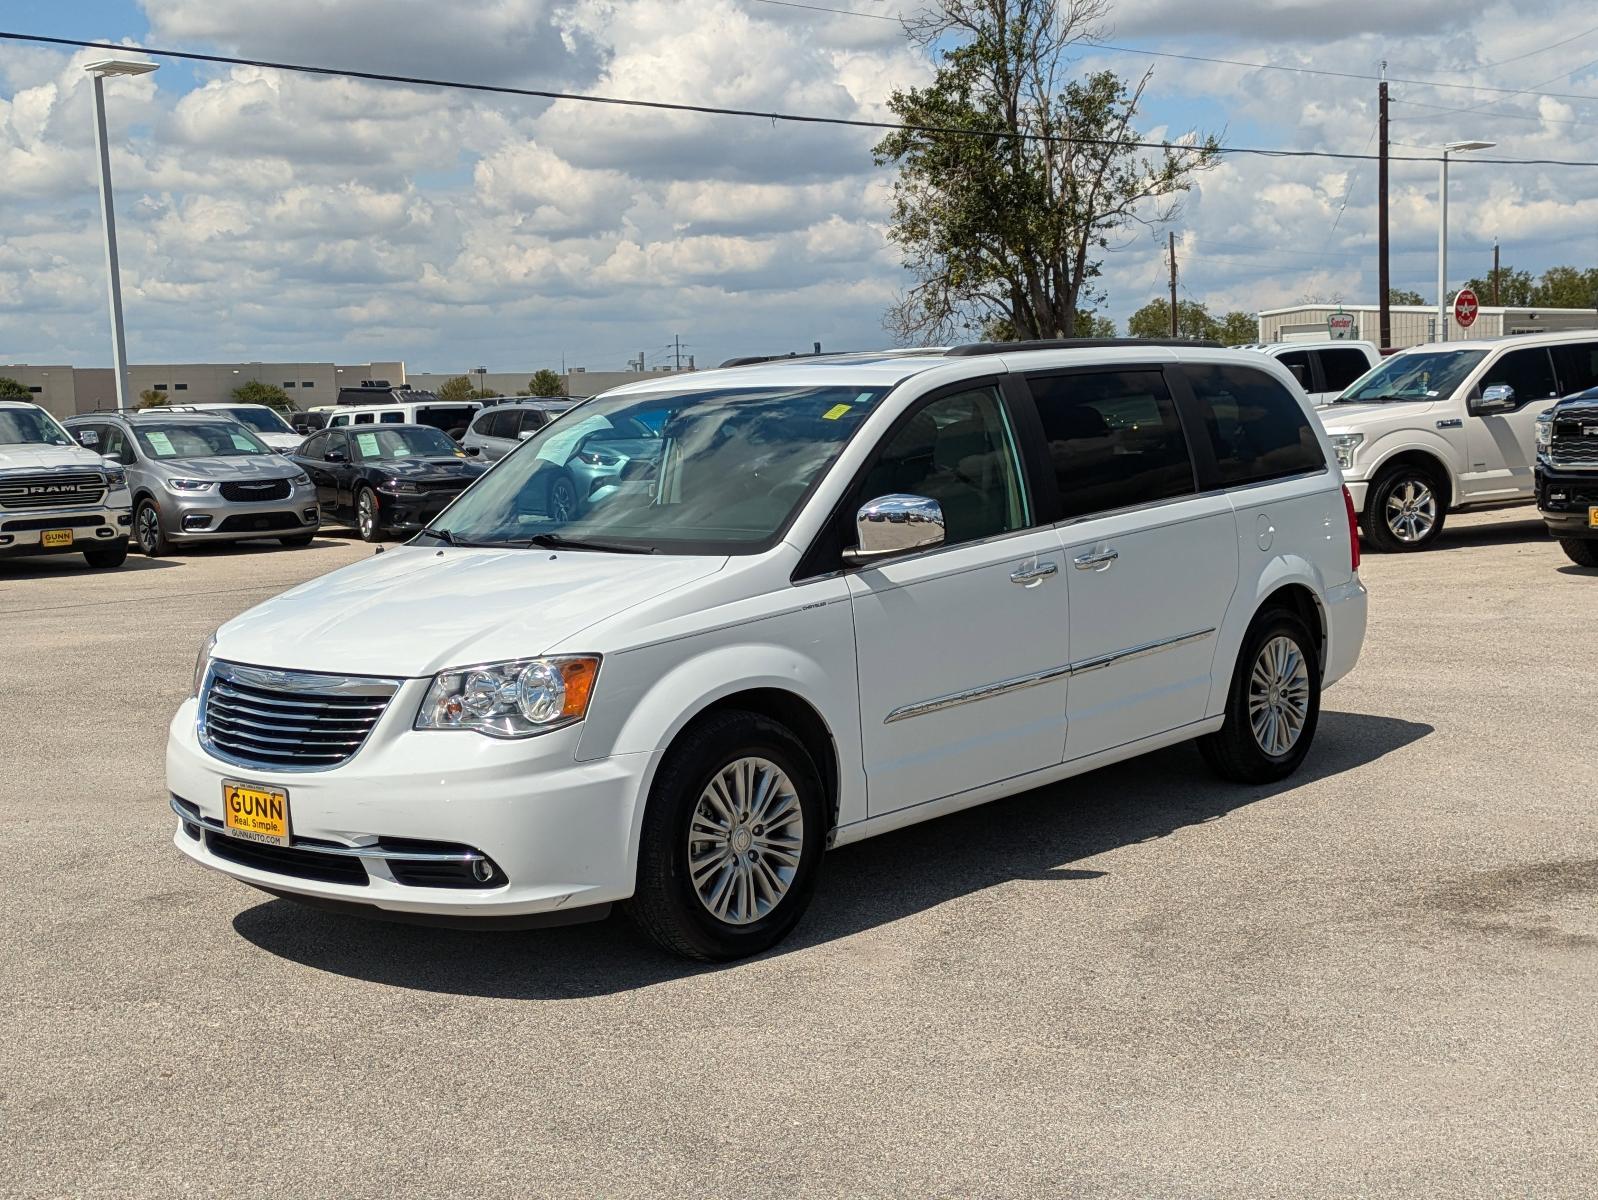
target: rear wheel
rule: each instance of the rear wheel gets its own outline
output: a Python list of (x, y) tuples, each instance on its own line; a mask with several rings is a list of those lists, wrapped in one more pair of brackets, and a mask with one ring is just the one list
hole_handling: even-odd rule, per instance
[(134, 515), (135, 536), (142, 552), (149, 557), (157, 557), (171, 552), (172, 546), (162, 528), (159, 509), (151, 499), (144, 499), (139, 502)]
[(696, 960), (727, 960), (759, 953), (782, 939), (797, 924), (815, 888), (824, 841), (825, 802), (819, 775), (806, 749), (786, 727), (755, 713), (731, 711), (712, 716), (687, 731), (671, 749), (653, 785), (643, 823), (637, 887), (628, 909), (643, 929), (666, 950)]
[(379, 502), (376, 494), (370, 487), (361, 486), (356, 496), (357, 528), (362, 540), (371, 543), (383, 540), (383, 532)]
[(120, 539), (112, 545), (85, 550), (84, 557), (91, 567), (103, 569), (120, 567), (125, 561), (128, 554), (128, 543), (126, 539)]
[(1364, 531), (1374, 549), (1384, 552), (1416, 551), (1428, 548), (1441, 533), (1446, 519), (1446, 502), (1443, 488), (1433, 473), (1420, 466), (1401, 464), (1385, 471), (1375, 482), (1368, 495), (1363, 521)]
[(1598, 539), (1576, 539), (1564, 538), (1559, 540), (1559, 545), (1572, 562), (1580, 566), (1590, 568), (1598, 568)]
[(1245, 640), (1234, 671), (1222, 729), (1199, 740), (1200, 748), (1211, 767), (1225, 779), (1256, 784), (1277, 781), (1293, 773), (1308, 753), (1317, 725), (1320, 706), (1320, 674), (1318, 648), (1300, 618), (1286, 610), (1271, 609), (1259, 614)]

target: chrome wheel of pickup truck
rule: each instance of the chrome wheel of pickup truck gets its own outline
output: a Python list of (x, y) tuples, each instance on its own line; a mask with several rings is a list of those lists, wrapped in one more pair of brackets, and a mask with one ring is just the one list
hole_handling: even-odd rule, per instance
[(1411, 552), (1428, 548), (1442, 531), (1448, 503), (1446, 485), (1440, 482), (1435, 472), (1417, 462), (1404, 462), (1389, 467), (1375, 480), (1366, 499), (1363, 524), (1365, 534), (1373, 549), (1385, 552)]
[(1406, 480), (1388, 496), (1384, 514), (1389, 530), (1401, 541), (1408, 543), (1422, 542), (1436, 523), (1437, 508), (1435, 495), (1424, 481), (1412, 478)]

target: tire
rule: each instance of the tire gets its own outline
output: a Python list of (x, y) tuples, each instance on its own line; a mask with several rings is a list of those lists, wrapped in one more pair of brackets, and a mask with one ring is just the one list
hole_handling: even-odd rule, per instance
[(129, 548), (127, 538), (117, 540), (114, 544), (84, 551), (84, 556), (90, 567), (98, 569), (108, 569), (120, 567), (126, 560)]
[(1377, 479), (1368, 494), (1362, 524), (1365, 535), (1374, 550), (1387, 553), (1420, 551), (1430, 547), (1442, 531), (1447, 516), (1444, 488), (1434, 472), (1419, 466), (1400, 464), (1387, 469)]
[[(637, 887), (626, 907), (635, 921), (666, 951), (694, 960), (724, 961), (761, 953), (785, 937), (800, 919), (816, 887), (825, 840), (826, 803), (816, 766), (800, 741), (780, 723), (750, 712), (727, 710), (689, 727), (667, 754), (651, 789), (641, 834)], [(721, 818), (731, 798), (735, 815), (743, 812), (736, 799), (759, 801), (762, 794), (782, 819), (773, 825), (741, 817)], [(711, 835), (690, 844), (691, 830)], [(697, 883), (690, 862), (702, 867)], [(774, 794), (763, 791), (770, 782), (777, 785)], [(758, 818), (759, 807), (747, 811)]]
[(134, 513), (134, 535), (142, 552), (148, 557), (159, 557), (170, 553), (173, 547), (162, 528), (159, 508), (150, 498), (144, 498), (136, 505)]
[(298, 548), (309, 546), (314, 539), (315, 534), (311, 533), (279, 538), (280, 544), (285, 547)]
[[(1295, 772), (1307, 754), (1315, 734), (1320, 708), (1321, 676), (1317, 646), (1299, 617), (1283, 609), (1267, 609), (1257, 617), (1243, 643), (1229, 691), (1223, 728), (1200, 739), (1199, 748), (1212, 769), (1225, 780), (1259, 785), (1280, 780)], [(1252, 716), (1263, 716), (1263, 729), (1257, 732)], [(1261, 685), (1274, 677), (1276, 690)], [(1275, 741), (1275, 737), (1291, 735), (1291, 742)], [(1263, 712), (1253, 712), (1255, 699)]]
[(1598, 540), (1561, 538), (1559, 542), (1560, 547), (1573, 563), (1586, 568), (1598, 568)]
[(548, 487), (546, 508), (548, 517), (563, 521), (571, 519), (577, 513), (578, 499), (576, 486), (571, 476), (563, 470), (552, 476)]
[(384, 536), (380, 503), (376, 493), (369, 487), (363, 485), (358, 489), (355, 500), (356, 516), (356, 527), (363, 541), (373, 543), (382, 541)]

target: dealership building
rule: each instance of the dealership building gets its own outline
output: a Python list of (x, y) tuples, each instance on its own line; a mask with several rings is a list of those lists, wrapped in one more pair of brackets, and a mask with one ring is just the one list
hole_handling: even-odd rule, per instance
[[(403, 360), (354, 364), (316, 363), (130, 364), (130, 404), (147, 390), (166, 395), (171, 404), (222, 402), (230, 400), (234, 389), (247, 382), (258, 381), (282, 388), (296, 407), (303, 409), (336, 403), (339, 388), (374, 381), (432, 391), (451, 378), (466, 374), (474, 386), (510, 396), (527, 387), (535, 370), (481, 373), (474, 371), (408, 373)], [(28, 390), (33, 399), (59, 418), (116, 408), (114, 372), (112, 368), (78, 368), (68, 365), (0, 364), (0, 376), (12, 378)], [(624, 384), (672, 373), (669, 367), (648, 372), (571, 370), (560, 376), (564, 393), (584, 398)]]
[[(1351, 328), (1346, 320), (1336, 322), (1341, 336), (1380, 343), (1380, 308), (1375, 305), (1305, 304), (1259, 312), (1259, 339), (1262, 343), (1323, 340), (1329, 336), (1333, 316), (1354, 317)], [(1480, 306), (1477, 318), (1468, 330), (1456, 324), (1451, 308), (1446, 319), (1448, 340), (1598, 328), (1598, 311), (1583, 309)], [(1390, 307), (1391, 347), (1400, 349), (1438, 340), (1436, 306), (1394, 306)]]

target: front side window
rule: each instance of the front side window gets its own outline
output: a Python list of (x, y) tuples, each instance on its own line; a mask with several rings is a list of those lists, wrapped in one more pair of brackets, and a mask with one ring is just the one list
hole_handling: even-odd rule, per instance
[(1062, 520), (1124, 508), (1194, 493), (1195, 479), (1190, 456), (1176, 408), (1158, 368), (1033, 378), (1029, 382), (1043, 427), (1060, 499)]
[(250, 431), (234, 421), (185, 422), (173, 420), (158, 422), (140, 422), (135, 427), (134, 434), (145, 456), (155, 460), (266, 455), (274, 453)]
[(485, 435), (498, 438), (511, 439), (516, 437), (519, 423), (519, 415), (514, 409), (501, 409), (493, 412), (482, 431)]
[(1487, 352), (1479, 350), (1425, 350), (1407, 352), (1390, 357), (1343, 392), (1336, 404), (1412, 401), (1433, 401), (1449, 398), (1479, 364)]
[(1350, 348), (1332, 348), (1319, 351), (1325, 390), (1341, 392), (1361, 377), (1371, 367), (1364, 353)]
[(974, 541), (1027, 527), (1030, 522), (1015, 443), (997, 391), (989, 386), (934, 399), (914, 414), (883, 446), (858, 492), (851, 513), (875, 498), (895, 493), (921, 496), (937, 501), (943, 509), (946, 545)]
[(1234, 486), (1322, 470), (1326, 463), (1315, 432), (1298, 401), (1275, 379), (1263, 371), (1232, 365), (1191, 365), (1184, 368), (1194, 391), (1223, 486)]
[(886, 390), (878, 387), (772, 385), (764, 388), (721, 389), (672, 394), (621, 395), (589, 401), (579, 414), (551, 423), (528, 439), (432, 523), (442, 539), (460, 544), (571, 547), (618, 551), (705, 554), (754, 553), (772, 544)]
[(327, 433), (319, 433), (309, 438), (296, 453), (302, 457), (312, 459), (322, 459), (328, 441), (332, 435)]
[(72, 440), (55, 420), (41, 409), (29, 408), (8, 409), (0, 409), (0, 445), (35, 444), (64, 446), (73, 444)]
[(1598, 342), (1584, 342), (1555, 346), (1552, 351), (1558, 376), (1559, 392), (1563, 397), (1598, 386)]
[(101, 438), (101, 444), (98, 448), (100, 453), (104, 456), (112, 458), (123, 464), (133, 464), (137, 457), (133, 454), (124, 430), (116, 426), (107, 426)]
[(1521, 402), (1552, 397), (1558, 394), (1550, 352), (1545, 348), (1526, 348), (1505, 353), (1487, 369), (1479, 384), (1483, 391), (1493, 385), (1506, 384), (1513, 388), (1515, 400)]
[(1290, 371), (1300, 386), (1306, 390), (1313, 389), (1314, 383), (1311, 365), (1311, 356), (1309, 351), (1291, 351), (1278, 355), (1278, 361)]

